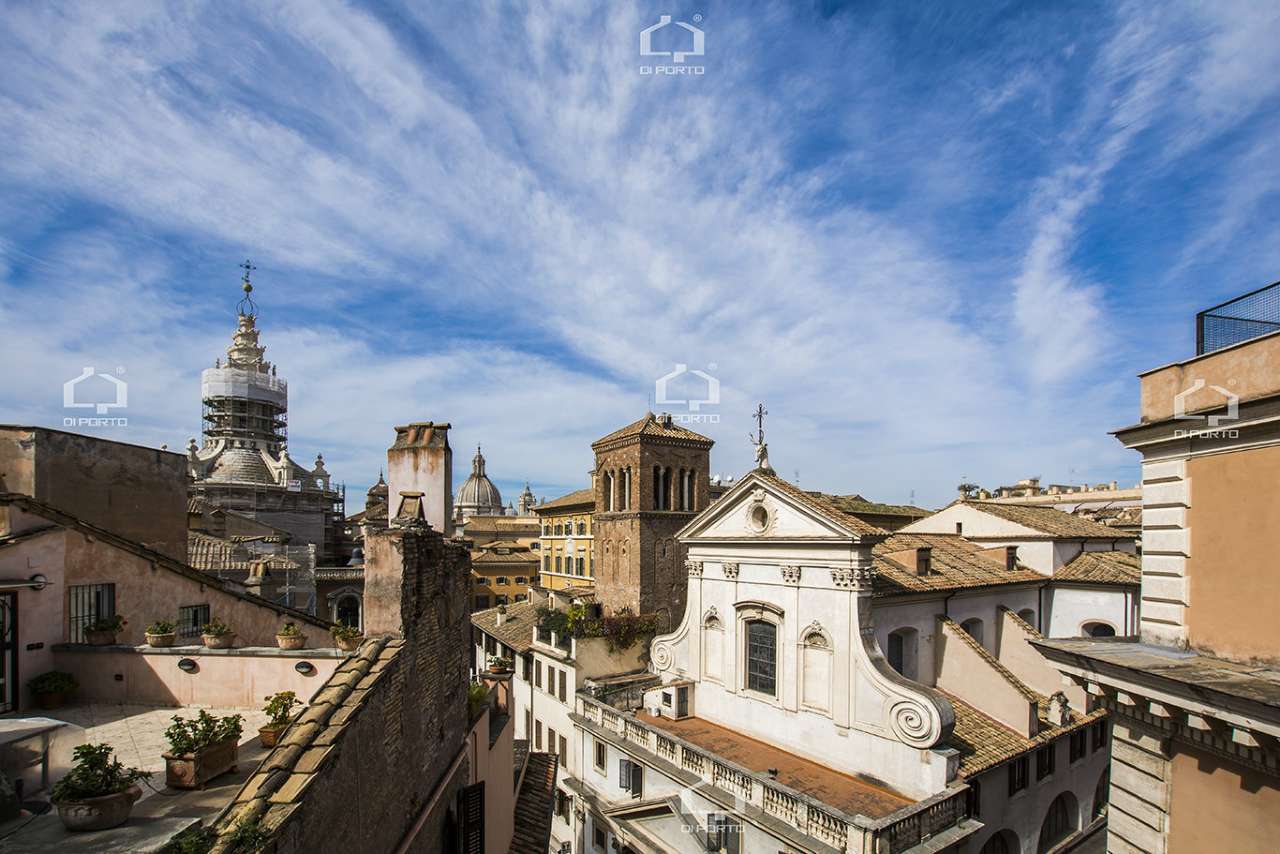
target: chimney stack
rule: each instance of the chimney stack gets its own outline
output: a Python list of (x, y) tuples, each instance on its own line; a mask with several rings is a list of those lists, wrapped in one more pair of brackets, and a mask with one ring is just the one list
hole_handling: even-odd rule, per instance
[(917, 548), (916, 553), (916, 571), (918, 576), (923, 577), (929, 575), (932, 570), (931, 563), (931, 557), (932, 547), (925, 546)]
[(1017, 569), (1017, 563), (1018, 559), (1017, 555), (1018, 549), (1017, 545), (1005, 546), (1005, 566), (1006, 570), (1011, 572)]
[(496, 626), (500, 627), (505, 624), (507, 615), (507, 610), (505, 605), (498, 605), (495, 623)]

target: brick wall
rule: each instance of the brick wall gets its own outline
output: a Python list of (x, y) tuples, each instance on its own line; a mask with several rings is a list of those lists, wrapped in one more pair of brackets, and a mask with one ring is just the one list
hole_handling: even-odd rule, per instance
[(316, 773), (278, 839), (278, 852), (345, 851), (394, 851), (428, 806), (432, 804), (410, 850), (430, 853), (445, 850), (444, 839), (457, 794), (467, 781), (468, 767), (464, 747), (468, 725), (467, 694), (470, 641), (469, 554), (426, 527), (370, 531), (366, 544), (366, 624), (369, 634), (382, 632), (403, 635), (404, 645), (382, 665), (385, 669), (356, 713), (350, 716), (325, 769)]

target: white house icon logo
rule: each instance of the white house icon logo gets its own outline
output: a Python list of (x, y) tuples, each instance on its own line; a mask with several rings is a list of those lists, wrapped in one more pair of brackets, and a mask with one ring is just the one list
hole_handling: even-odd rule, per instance
[[(127, 407), (128, 392), (126, 382), (108, 373), (96, 371), (93, 367), (84, 367), (80, 375), (63, 384), (63, 396), (64, 408), (89, 408), (94, 409), (98, 415), (106, 415), (109, 409), (115, 408), (120, 409)], [(113, 400), (109, 402), (104, 400), (81, 402), (76, 402), (76, 387), (95, 375), (110, 382), (114, 387)]]
[(1227, 389), (1216, 385), (1208, 386), (1223, 396), (1225, 400), (1227, 409), (1225, 414), (1208, 416), (1197, 414), (1188, 414), (1186, 410), (1187, 406), (1187, 398), (1206, 387), (1206, 381), (1198, 378), (1191, 386), (1175, 396), (1173, 400), (1173, 417), (1177, 420), (1207, 420), (1208, 426), (1216, 427), (1226, 421), (1233, 421), (1238, 420), (1239, 396)]
[[(673, 414), (673, 418), (681, 421), (719, 423), (719, 414), (700, 414), (703, 405), (718, 405), (720, 401), (720, 383), (717, 378), (701, 370), (690, 370), (686, 364), (677, 363), (673, 371), (655, 380), (655, 403), (671, 406), (687, 406), (689, 414)], [(687, 375), (693, 377), (705, 384), (705, 394), (697, 397), (693, 395), (680, 398), (671, 397), (668, 390), (670, 383)]]
[[(682, 65), (689, 56), (704, 56), (705, 34), (703, 30), (689, 23), (681, 21), (673, 21), (671, 15), (661, 15), (658, 23), (640, 31), (640, 55), (646, 57), (670, 57), (672, 62)], [(682, 28), (692, 36), (692, 43), (687, 50), (654, 50), (652, 45), (653, 33), (672, 26)], [(695, 16), (694, 21), (700, 21), (702, 16)]]

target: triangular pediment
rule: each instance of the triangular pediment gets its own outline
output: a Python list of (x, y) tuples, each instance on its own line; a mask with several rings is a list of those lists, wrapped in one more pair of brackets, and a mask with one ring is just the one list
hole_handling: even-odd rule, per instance
[(842, 514), (830, 511), (805, 498), (798, 488), (779, 482), (776, 478), (753, 471), (747, 475), (714, 504), (690, 522), (678, 535), (681, 540), (831, 539), (847, 541), (860, 535), (854, 526), (841, 519)]

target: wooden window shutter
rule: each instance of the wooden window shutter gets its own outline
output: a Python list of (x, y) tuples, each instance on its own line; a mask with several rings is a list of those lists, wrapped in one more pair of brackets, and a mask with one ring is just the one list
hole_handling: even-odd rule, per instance
[(459, 813), (461, 817), (462, 833), (462, 854), (484, 854), (485, 849), (484, 836), (484, 781), (462, 788), (459, 794)]

